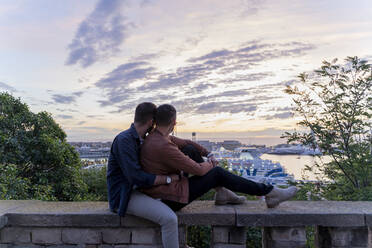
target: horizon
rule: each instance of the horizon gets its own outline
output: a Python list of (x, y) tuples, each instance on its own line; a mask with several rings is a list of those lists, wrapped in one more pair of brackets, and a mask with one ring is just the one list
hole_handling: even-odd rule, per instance
[[(249, 136), (254, 132), (248, 133), (243, 133), (239, 132), (231, 133), (224, 132), (216, 133), (209, 133), (196, 132), (196, 141), (203, 141), (208, 140), (212, 142), (220, 142), (228, 140), (236, 140), (240, 142), (245, 145), (260, 145), (273, 146), (278, 144), (282, 144), (286, 143), (286, 139), (281, 138), (278, 136), (268, 136), (263, 134), (262, 136)], [(105, 139), (100, 138), (95, 138), (92, 136), (90, 136), (85, 139), (80, 139), (77, 137), (74, 139), (67, 137), (67, 142), (83, 142), (81, 143), (88, 142), (86, 143), (95, 142), (101, 142), (103, 143), (108, 142), (112, 142), (115, 136), (109, 137)], [(186, 132), (176, 133), (175, 135), (182, 138), (192, 140), (192, 133)]]
[(356, 56), (371, 61), (372, 27), (372, 1), (362, 0), (352, 3), (342, 0), (300, 2), (291, 0), (270, 1), (254, 0), (211, 1), (131, 0), (66, 1), (60, 2), (40, 0), (33, 1), (17, 0), (4, 0), (0, 6), (0, 53), (0, 91), (7, 91), (29, 105), (32, 112), (49, 111), (67, 134), (67, 140), (72, 141), (80, 139), (112, 141), (116, 134), (130, 126), (136, 105), (144, 101), (150, 101), (156, 104), (169, 103), (174, 105), (178, 112), (177, 132), (184, 138), (191, 138), (191, 132), (196, 132), (201, 137), (217, 139), (244, 139), (248, 141), (273, 143), (286, 140), (278, 138), (283, 132), (301, 129), (296, 125), (300, 118), (292, 116), (292, 100), (283, 91), (286, 86), (298, 85), (297, 74), (304, 72), (309, 72), (320, 67), (322, 61), (337, 58), (341, 64), (346, 56)]

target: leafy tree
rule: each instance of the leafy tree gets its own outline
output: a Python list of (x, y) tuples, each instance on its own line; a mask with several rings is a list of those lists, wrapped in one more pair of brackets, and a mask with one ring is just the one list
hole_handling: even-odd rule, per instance
[(322, 196), (328, 199), (339, 200), (372, 200), (372, 164), (371, 147), (372, 87), (372, 78), (371, 65), (357, 57), (347, 57), (344, 65), (337, 64), (336, 59), (331, 62), (324, 61), (320, 69), (314, 71), (314, 75), (302, 74), (298, 77), (302, 80), (300, 85), (293, 87), (288, 86), (286, 92), (293, 97), (295, 105), (294, 111), (296, 115), (301, 117), (300, 126), (309, 131), (303, 133), (299, 132), (291, 133), (287, 132), (282, 136), (288, 139), (289, 143), (299, 142), (321, 150), (323, 155), (331, 157), (331, 162), (317, 162), (314, 167), (308, 167), (309, 170), (317, 171), (327, 179), (318, 192)]
[(86, 200), (99, 201), (106, 201), (108, 200), (107, 195), (108, 195), (107, 191), (106, 176), (107, 171), (107, 167), (106, 166), (101, 168), (97, 168), (83, 169), (82, 172), (83, 180), (86, 185), (87, 185), (88, 189), (88, 195), (86, 196)]
[[(86, 191), (86, 186), (82, 180), (80, 170), (81, 166), (79, 156), (73, 147), (66, 142), (66, 134), (47, 112), (33, 113), (29, 110), (28, 106), (20, 100), (7, 93), (0, 93), (0, 163), (5, 171), (9, 171), (11, 164), (16, 165), (16, 175), (14, 176), (20, 180), (27, 180), (26, 185), (30, 185), (32, 189), (37, 189), (34, 187), (50, 187), (52, 192), (52, 196), (59, 200), (81, 200)], [(35, 196), (34, 193), (29, 196)]]
[(18, 176), (17, 166), (10, 164), (6, 165), (0, 165), (0, 199), (9, 200), (33, 199), (42, 200), (57, 200), (53, 195), (53, 188), (49, 185), (36, 185), (32, 184), (28, 178), (23, 178)]

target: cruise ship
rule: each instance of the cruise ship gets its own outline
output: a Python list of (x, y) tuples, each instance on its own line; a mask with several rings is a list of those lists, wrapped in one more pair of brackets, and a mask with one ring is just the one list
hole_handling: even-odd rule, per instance
[(294, 181), (293, 175), (288, 174), (285, 170), (280, 163), (276, 163), (269, 160), (264, 160), (260, 158), (261, 154), (257, 149), (253, 148), (248, 148), (244, 147), (238, 148), (233, 151), (226, 150), (222, 147), (212, 152), (218, 160), (226, 160), (228, 164), (229, 170), (230, 170), (245, 178), (258, 182), (267, 183), (274, 185), (288, 185), (288, 181)]
[(321, 151), (317, 148), (313, 149), (307, 146), (304, 146), (299, 144), (295, 145), (284, 144), (276, 146), (272, 151), (266, 152), (270, 154), (285, 155), (310, 155), (314, 156), (317, 155), (321, 155)]

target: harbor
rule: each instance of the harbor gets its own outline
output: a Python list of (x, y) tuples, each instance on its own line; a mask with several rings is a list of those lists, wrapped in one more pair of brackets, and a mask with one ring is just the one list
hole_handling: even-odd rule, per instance
[[(298, 145), (292, 145), (282, 144), (271, 147), (250, 145), (246, 145), (234, 140), (226, 140), (221, 142), (199, 141), (195, 141), (212, 151), (218, 161), (227, 163), (228, 169), (234, 173), (251, 180), (259, 182), (268, 183), (275, 185), (288, 185), (288, 181), (305, 180), (309, 180), (313, 181), (317, 180), (316, 175), (309, 173), (305, 174), (304, 170), (306, 166), (312, 166), (321, 159), (318, 157), (319, 151)], [(84, 143), (79, 143), (73, 144), (80, 156), (82, 163), (84, 169), (101, 168), (106, 166), (107, 164), (111, 143), (107, 142)]]

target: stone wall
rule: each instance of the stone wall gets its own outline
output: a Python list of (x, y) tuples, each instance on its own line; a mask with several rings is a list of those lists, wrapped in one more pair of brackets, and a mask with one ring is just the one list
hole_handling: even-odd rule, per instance
[[(263, 237), (262, 243), (264, 247), (306, 247), (306, 226), (316, 226), (315, 243), (317, 247), (372, 247), (372, 239), (370, 226), (372, 226), (372, 204), (368, 202), (333, 202), (327, 201), (309, 202), (293, 201), (284, 203), (274, 209), (267, 209), (262, 201), (248, 201), (243, 205), (234, 206), (230, 205), (222, 206), (216, 206), (210, 201), (197, 201), (177, 213), (179, 220), (179, 232), (181, 247), (186, 243), (186, 225), (205, 225), (212, 226), (211, 247), (241, 248), (246, 247), (246, 226), (262, 227)], [(157, 224), (143, 219), (128, 215), (122, 218), (107, 210), (107, 202), (52, 202), (30, 201), (0, 201), (0, 248), (46, 247), (67, 248), (73, 247), (106, 248), (119, 248), (130, 247), (137, 248), (162, 247), (160, 228)]]

